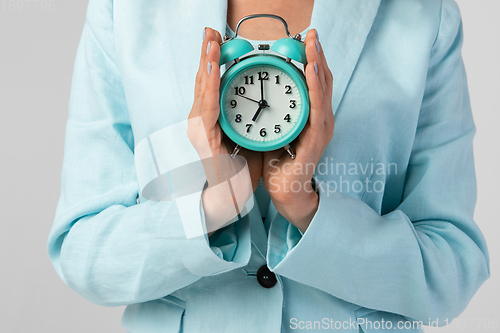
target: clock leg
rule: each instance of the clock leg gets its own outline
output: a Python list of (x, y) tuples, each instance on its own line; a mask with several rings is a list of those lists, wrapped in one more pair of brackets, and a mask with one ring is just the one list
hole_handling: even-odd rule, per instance
[(296, 156), (291, 147), (288, 143), (284, 148), (289, 154), (292, 160), (293, 160), (297, 157)]
[(241, 148), (241, 146), (237, 145), (236, 145), (233, 151), (230, 156), (232, 157), (230, 158), (235, 158), (236, 156), (239, 152)]

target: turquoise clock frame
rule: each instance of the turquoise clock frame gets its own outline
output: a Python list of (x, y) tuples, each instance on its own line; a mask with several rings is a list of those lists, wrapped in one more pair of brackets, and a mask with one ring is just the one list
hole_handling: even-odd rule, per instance
[[(262, 152), (275, 150), (284, 147), (296, 139), (303, 129), (309, 117), (309, 107), (310, 109), (308, 90), (304, 76), (296, 67), (277, 56), (269, 54), (256, 54), (243, 59), (225, 72), (221, 79), (220, 106), (219, 124), (224, 132), (233, 142), (242, 147), (250, 150)], [(256, 141), (248, 139), (236, 131), (230, 123), (225, 108), (225, 98), (230, 82), (242, 72), (251, 68), (261, 66), (273, 67), (285, 73), (294, 81), (297, 86), (301, 100), (301, 109), (299, 114), (299, 118), (292, 129), (284, 136), (275, 140), (269, 141)]]
[[(268, 14), (254, 14), (242, 18), (238, 23), (235, 30), (235, 35), (231, 38), (225, 36), (225, 41), (221, 46), (220, 66), (234, 60), (235, 62), (223, 75), (221, 79), (219, 124), (226, 135), (237, 145), (232, 155), (233, 157), (239, 151), (239, 147), (262, 152), (275, 150), (279, 148), (285, 148), (294, 160), (295, 156), (289, 144), (299, 136), (308, 121), (310, 104), (307, 83), (304, 75), (290, 60), (294, 60), (306, 65), (307, 61), (305, 51), (305, 46), (301, 41), (300, 33), (292, 37), (289, 32), (287, 23), (284, 19), (276, 15)], [(292, 129), (282, 137), (271, 141), (257, 141), (249, 139), (237, 132), (230, 123), (225, 108), (225, 97), (230, 83), (242, 72), (251, 68), (262, 66), (273, 67), (287, 74), (296, 84), (301, 100), (301, 108), (298, 119)], [(249, 41), (242, 39), (236, 39), (241, 23), (247, 20), (261, 17), (273, 18), (281, 21), (289, 38), (283, 38), (276, 41), (270, 49), (283, 57), (272, 54), (260, 54), (246, 55), (255, 50)]]

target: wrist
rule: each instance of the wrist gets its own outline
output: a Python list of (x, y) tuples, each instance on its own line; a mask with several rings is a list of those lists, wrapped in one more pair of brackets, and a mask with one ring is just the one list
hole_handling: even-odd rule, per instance
[(305, 192), (302, 196), (298, 197), (294, 200), (290, 200), (286, 202), (276, 202), (273, 198), (273, 203), (278, 211), (285, 219), (291, 223), (296, 227), (303, 233), (305, 233), (313, 218), (318, 208), (319, 204), (319, 195), (314, 191), (309, 192)]

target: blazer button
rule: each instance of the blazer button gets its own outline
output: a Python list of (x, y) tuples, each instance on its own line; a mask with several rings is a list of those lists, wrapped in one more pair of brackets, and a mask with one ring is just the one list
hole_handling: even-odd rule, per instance
[(268, 269), (267, 265), (262, 265), (257, 272), (257, 279), (260, 285), (265, 288), (270, 288), (274, 287), (277, 282), (277, 278), (276, 278), (275, 274)]

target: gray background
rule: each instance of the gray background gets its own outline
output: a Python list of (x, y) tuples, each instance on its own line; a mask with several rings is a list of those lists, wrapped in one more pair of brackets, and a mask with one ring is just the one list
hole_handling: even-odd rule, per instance
[[(1, 144), (0, 185), (1, 222), (0, 227), (0, 296), (0, 332), (124, 332), (119, 323), (124, 308), (106, 308), (90, 303), (64, 285), (50, 263), (46, 250), (46, 241), (52, 223), (59, 194), (60, 174), (63, 155), (64, 134), (73, 63), (86, 13), (87, 1), (70, 1), (52, 0), (53, 7), (34, 7), (34, 3), (20, 2), (22, 6), (9, 8), (9, 0), (0, 0), (0, 140)], [(500, 321), (500, 259), (500, 244), (497, 240), (500, 230), (497, 208), (500, 204), (498, 168), (500, 160), (499, 106), (500, 102), (500, 19), (500, 0), (457, 0), (461, 8), (465, 30), (465, 43), (463, 53), (467, 70), (477, 133), (475, 140), (475, 156), (479, 191), (475, 219), (487, 238), (490, 252), (492, 277), (484, 284), (460, 318), (465, 328), (451, 327), (426, 329), (426, 332), (492, 332), (500, 330), (486, 329), (483, 320), (487, 319)]]

